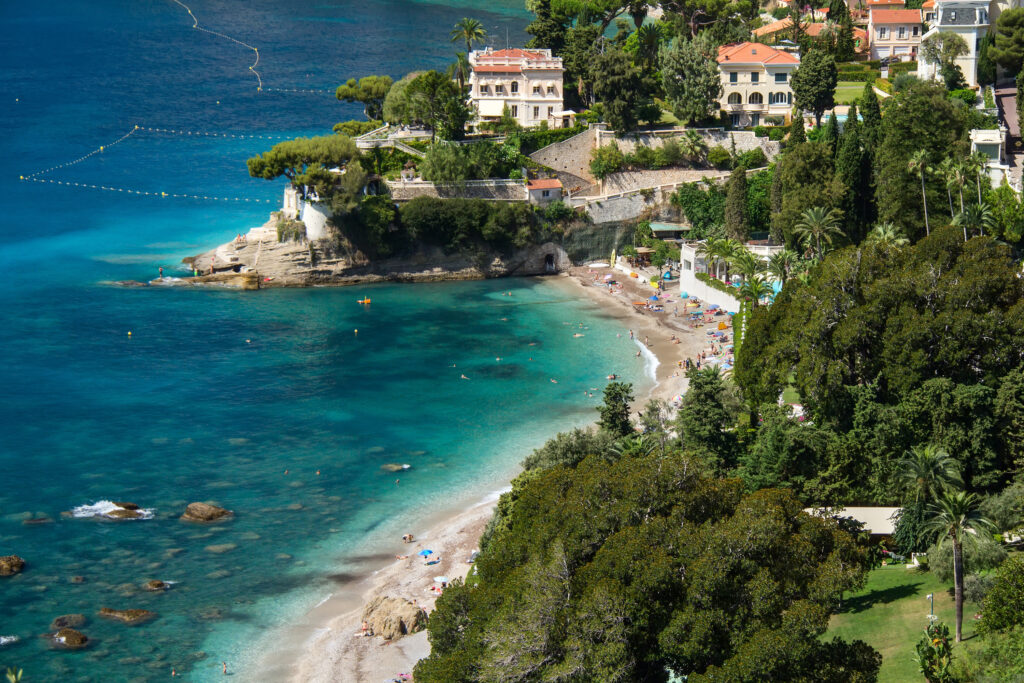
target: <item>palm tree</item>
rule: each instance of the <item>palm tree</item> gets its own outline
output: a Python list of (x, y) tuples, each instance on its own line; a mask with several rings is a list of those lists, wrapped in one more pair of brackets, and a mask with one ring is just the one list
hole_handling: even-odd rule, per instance
[(965, 242), (968, 238), (968, 231), (976, 229), (983, 235), (986, 227), (993, 231), (995, 224), (995, 220), (990, 209), (987, 204), (980, 204), (970, 206), (955, 216), (952, 222), (953, 225), (963, 227)]
[(982, 196), (980, 184), (981, 174), (990, 159), (985, 154), (975, 149), (967, 158), (965, 162), (967, 169), (975, 175), (978, 200), (980, 205), (982, 201)]
[(688, 130), (677, 139), (681, 154), (692, 162), (703, 161), (707, 152), (707, 144), (703, 138), (695, 130)]
[(928, 153), (924, 150), (917, 150), (911, 157), (908, 163), (908, 170), (911, 172), (917, 172), (920, 176), (925, 223), (926, 223), (926, 235), (930, 235), (926, 194), (925, 189), (925, 173), (928, 167)]
[(451, 78), (455, 78), (458, 82), (460, 90), (464, 90), (466, 82), (470, 75), (471, 67), (466, 53), (460, 52), (456, 54), (456, 61), (448, 66), (447, 75)]
[(468, 18), (464, 18), (455, 24), (450, 34), (451, 42), (465, 41), (467, 55), (472, 50), (473, 43), (482, 42), (487, 36), (487, 32), (482, 23), (476, 19)]
[(929, 520), (925, 528), (936, 535), (939, 544), (949, 541), (953, 547), (955, 611), (955, 640), (960, 643), (962, 639), (963, 597), (963, 544), (965, 540), (973, 540), (977, 534), (990, 531), (993, 525), (982, 516), (978, 509), (978, 499), (975, 494), (962, 491), (944, 491), (934, 503), (928, 507)]
[(719, 255), (719, 244), (722, 240), (712, 237), (708, 237), (704, 242), (700, 243), (696, 251), (698, 256), (703, 256), (706, 266), (706, 271), (708, 275), (712, 275), (712, 266), (716, 265), (714, 276), (717, 277), (717, 266), (716, 262)]
[(774, 254), (769, 258), (767, 270), (775, 279), (779, 281), (781, 286), (785, 285), (791, 271), (797, 262), (798, 256), (796, 253), (788, 249), (784, 249)]
[(745, 281), (740, 288), (741, 295), (750, 299), (752, 303), (752, 307), (756, 308), (762, 300), (772, 295), (774, 292), (772, 285), (768, 282), (766, 278), (760, 275), (756, 275)]
[(899, 247), (904, 246), (910, 242), (902, 233), (902, 231), (890, 222), (878, 223), (873, 230), (867, 236), (868, 241), (888, 247)]
[(794, 234), (800, 237), (806, 247), (813, 243), (816, 256), (820, 259), (823, 254), (821, 245), (822, 239), (831, 246), (834, 236), (845, 236), (839, 226), (842, 216), (841, 212), (835, 208), (827, 210), (823, 207), (813, 207), (803, 212), (800, 219), (794, 227)]
[(951, 158), (945, 158), (938, 166), (930, 169), (941, 178), (947, 190), (947, 197), (949, 202), (949, 206), (951, 218), (954, 218), (954, 211), (951, 190), (953, 189), (952, 178), (954, 162)]
[(735, 252), (729, 260), (730, 265), (738, 271), (742, 276), (744, 282), (748, 281), (756, 274), (764, 269), (764, 265), (762, 261), (745, 249), (742, 249)]
[(950, 488), (962, 488), (963, 484), (960, 473), (960, 464), (942, 448), (930, 444), (912, 448), (899, 463), (900, 478), (905, 490), (914, 502), (922, 502), (938, 498), (941, 493)]
[(721, 241), (720, 248), (720, 253), (724, 268), (724, 274), (723, 281), (728, 283), (730, 278), (729, 274), (730, 266), (734, 258), (746, 251), (743, 243), (735, 239), (727, 238)]
[(953, 162), (950, 167), (949, 181), (959, 191), (960, 205), (960, 210), (962, 213), (964, 209), (963, 186), (966, 182), (967, 172), (967, 168), (964, 162)]
[(646, 434), (633, 434), (622, 437), (615, 442), (611, 449), (611, 453), (619, 458), (626, 457), (642, 457), (650, 455), (658, 445), (658, 442), (652, 437)]

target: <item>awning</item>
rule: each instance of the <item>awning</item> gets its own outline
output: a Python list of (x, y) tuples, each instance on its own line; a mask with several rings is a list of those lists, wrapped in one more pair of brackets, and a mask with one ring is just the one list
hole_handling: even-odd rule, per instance
[(485, 117), (501, 117), (504, 109), (504, 102), (500, 100), (482, 100), (478, 102), (479, 115)]

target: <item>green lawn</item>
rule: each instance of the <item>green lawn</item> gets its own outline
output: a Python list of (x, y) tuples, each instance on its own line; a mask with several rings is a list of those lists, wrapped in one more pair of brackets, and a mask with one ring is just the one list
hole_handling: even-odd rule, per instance
[[(952, 636), (954, 629), (954, 614), (951, 585), (944, 584), (928, 571), (909, 570), (903, 565), (878, 568), (869, 574), (865, 590), (846, 597), (840, 612), (832, 617), (826, 638), (838, 636), (848, 641), (861, 639), (884, 655), (878, 681), (921, 681), (922, 677), (914, 660), (916, 643), (920, 639), (927, 624), (929, 601), (924, 597), (931, 592), (935, 594), (935, 614), (948, 625)], [(963, 632), (965, 640), (971, 638), (975, 631), (973, 617), (978, 608), (974, 603), (965, 603)]]
[(851, 104), (859, 99), (863, 95), (864, 86), (864, 82), (850, 82), (838, 81), (834, 98), (836, 104), (844, 105)]

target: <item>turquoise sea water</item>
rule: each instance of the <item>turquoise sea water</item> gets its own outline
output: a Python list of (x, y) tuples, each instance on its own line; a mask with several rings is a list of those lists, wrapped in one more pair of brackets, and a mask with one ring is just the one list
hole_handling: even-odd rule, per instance
[[(172, 274), (182, 258), (263, 222), (279, 198), (282, 185), (247, 178), (243, 160), (273, 141), (141, 131), (79, 163), (37, 177), (137, 190), (250, 199), (226, 202), (147, 197), (18, 180), (19, 176), (74, 160), (140, 126), (274, 138), (320, 132), (360, 111), (321, 93), (256, 92), (247, 48), (193, 29), (187, 13), (174, 2), (56, 0), (53, 4), (0, 4), (0, 274), (0, 350), (0, 555), (16, 553), (29, 562), (24, 574), (0, 581), (0, 635), (19, 638), (0, 646), (0, 666), (19, 665), (31, 681), (157, 680), (175, 668), (191, 681), (219, 677), (221, 660), (242, 672), (256, 642), (330, 591), (336, 582), (374, 562), (373, 541), (400, 525), (413, 529), (432, 512), (482, 496), (506, 479), (522, 456), (556, 430), (592, 421), (598, 398), (584, 395), (611, 371), (644, 384), (644, 370), (619, 325), (549, 281), (532, 279), (408, 286), (242, 292), (115, 288), (101, 281), (153, 278), (159, 265)], [(520, 43), (526, 18), (519, 0), (493, 2), (483, 12), (470, 2), (310, 2), (195, 0), (188, 4), (203, 25), (260, 48), (260, 74), (269, 89), (327, 89), (349, 75), (445, 66), (451, 55), (447, 29), (465, 13), (480, 18), (493, 33)], [(54, 652), (42, 638), (52, 619), (68, 612), (86, 614), (90, 648), (79, 652)], [(106, 500), (129, 500), (153, 511), (152, 519), (114, 523), (60, 514)], [(208, 528), (177, 521), (188, 501), (211, 500), (236, 511), (235, 520)], [(159, 618), (135, 628), (99, 619), (101, 607), (152, 609)], [(146, 593), (140, 585), (151, 578), (177, 582), (166, 594)], [(413, 469), (394, 475), (380, 466), (407, 462)], [(25, 525), (27, 516), (51, 518), (51, 524)], [(370, 308), (354, 303), (364, 295), (373, 297)]]

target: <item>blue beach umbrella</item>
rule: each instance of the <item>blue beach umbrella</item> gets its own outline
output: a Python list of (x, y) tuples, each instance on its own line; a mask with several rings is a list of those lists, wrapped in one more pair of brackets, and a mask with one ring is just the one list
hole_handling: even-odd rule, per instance
[(712, 304), (708, 306), (707, 307), (708, 310), (717, 310), (721, 307), (717, 304)]
[(656, 295), (652, 295), (649, 299), (649, 301), (657, 301), (659, 300), (657, 296)]
[(684, 299), (688, 299), (689, 297), (689, 295), (686, 291), (682, 292), (680, 296)]
[(418, 556), (419, 555), (423, 557), (426, 557), (434, 553), (433, 552), (433, 551), (429, 549), (423, 549), (418, 552)]

